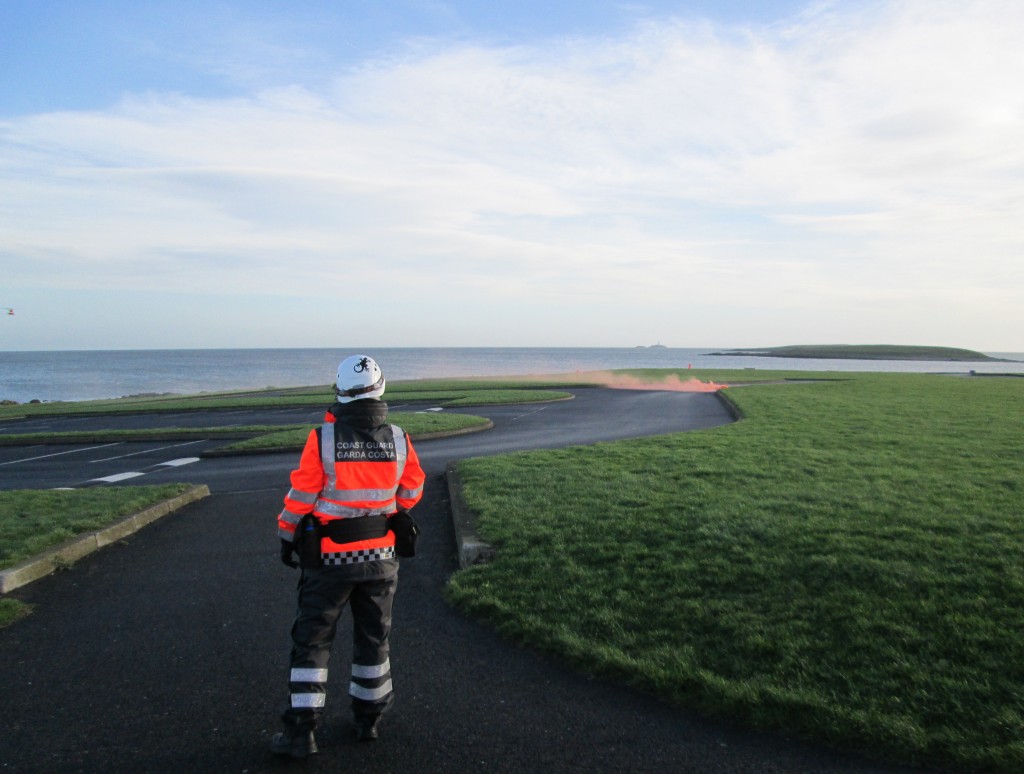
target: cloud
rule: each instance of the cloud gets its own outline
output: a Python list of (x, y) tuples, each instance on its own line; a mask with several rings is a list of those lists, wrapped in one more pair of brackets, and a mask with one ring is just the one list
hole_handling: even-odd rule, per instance
[(130, 95), (108, 110), (27, 115), (0, 123), (0, 207), (7, 214), (0, 242), (0, 264), (9, 283), (180, 290), (230, 288), (235, 292), (313, 295), (326, 284), (371, 282), (385, 275), (396, 292), (490, 292), (499, 304), (527, 297), (566, 303), (672, 304), (689, 297), (733, 310), (789, 307), (847, 309), (903, 301), (933, 316), (953, 298), (975, 298), (979, 318), (1015, 313), (1007, 295), (1021, 299), (1022, 278), (1006, 267), (1020, 262), (1024, 216), (1024, 46), (1024, 6), (1011, 0), (958, 3), (909, 0), (860, 6), (820, 4), (782, 25), (737, 27), (664, 19), (639, 25), (626, 35), (495, 46), (418, 41), (407, 48), (311, 82), (254, 89), (248, 96), (220, 100), (158, 93)]

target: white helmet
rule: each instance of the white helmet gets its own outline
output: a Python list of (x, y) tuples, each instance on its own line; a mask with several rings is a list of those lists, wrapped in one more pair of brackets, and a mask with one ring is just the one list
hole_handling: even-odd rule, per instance
[(336, 388), (337, 400), (342, 403), (365, 398), (379, 398), (385, 391), (385, 379), (377, 363), (369, 356), (355, 355), (345, 359), (339, 364), (336, 382)]

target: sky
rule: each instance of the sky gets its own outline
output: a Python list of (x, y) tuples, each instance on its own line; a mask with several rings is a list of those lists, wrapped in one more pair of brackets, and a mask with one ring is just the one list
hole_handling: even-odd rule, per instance
[(1024, 4), (1017, 0), (710, 0), (642, 1), (381, 0), (0, 0), (0, 351), (222, 347), (672, 346), (733, 348), (837, 343), (951, 345), (991, 352), (1024, 352)]

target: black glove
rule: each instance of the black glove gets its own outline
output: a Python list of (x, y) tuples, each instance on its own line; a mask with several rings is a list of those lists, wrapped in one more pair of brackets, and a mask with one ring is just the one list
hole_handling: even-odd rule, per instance
[(299, 567), (299, 564), (297, 560), (292, 557), (295, 552), (295, 545), (294, 543), (283, 538), (281, 538), (281, 542), (280, 557), (282, 562), (286, 565), (293, 568)]

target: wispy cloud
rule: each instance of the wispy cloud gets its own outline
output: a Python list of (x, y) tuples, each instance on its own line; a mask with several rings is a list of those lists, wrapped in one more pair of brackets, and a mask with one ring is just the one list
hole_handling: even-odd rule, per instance
[(1024, 280), (1019, 269), (1024, 239), (1024, 46), (1024, 6), (1014, 0), (908, 2), (820, 5), (784, 25), (742, 28), (667, 19), (639, 25), (629, 35), (509, 46), (417, 44), (312, 82), (254, 89), (246, 98), (203, 99), (177, 94), (133, 94), (108, 110), (30, 115), (0, 123), (1, 266), (9, 284), (36, 284), (42, 271), (54, 285), (190, 290), (224, 286), (255, 293), (311, 295), (326, 284), (372, 282), (385, 275), (396, 292), (428, 287), (441, 294), (490, 293), (498, 314), (521, 297), (655, 304), (670, 319), (684, 319), (677, 300), (692, 297), (735, 314), (775, 314), (783, 344), (799, 329), (798, 312), (834, 315), (837, 332), (872, 309), (882, 330), (918, 331), (924, 318), (951, 345), (950, 304), (981, 325), (1020, 324)]

